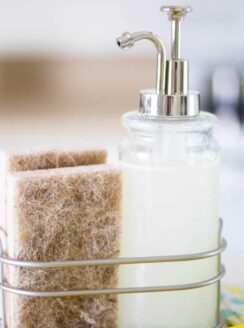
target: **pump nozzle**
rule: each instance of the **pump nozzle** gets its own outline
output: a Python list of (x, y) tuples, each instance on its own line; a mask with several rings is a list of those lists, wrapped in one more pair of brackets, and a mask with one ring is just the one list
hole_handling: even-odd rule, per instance
[(117, 38), (116, 41), (118, 46), (122, 49), (127, 49), (131, 48), (134, 44), (134, 41), (132, 37), (132, 34), (128, 32), (124, 32), (121, 36), (122, 37)]
[(169, 19), (172, 23), (172, 59), (176, 60), (180, 59), (181, 55), (181, 50), (181, 22), (183, 18), (184, 18), (186, 14), (192, 11), (192, 8), (188, 6), (163, 6), (160, 8), (162, 12), (164, 12), (168, 13)]
[(198, 114), (199, 110), (199, 92), (188, 91), (188, 61), (181, 59), (180, 42), (181, 26), (181, 22), (185, 15), (192, 10), (191, 7), (165, 6), (160, 9), (168, 13), (169, 18), (172, 22), (172, 58), (166, 61), (166, 52), (162, 41), (155, 35), (150, 32), (137, 32), (133, 33), (125, 32), (117, 39), (117, 43), (120, 48), (125, 49), (131, 48), (135, 42), (146, 39), (152, 42), (155, 46), (157, 50), (157, 69), (156, 90), (142, 90), (140, 93), (140, 113), (145, 115), (157, 117), (158, 116), (170, 116), (174, 117), (187, 116), (194, 116)]
[(134, 43), (141, 40), (146, 40), (144, 39), (151, 41), (155, 46), (157, 50), (157, 67), (156, 88), (156, 92), (158, 93), (162, 93), (164, 89), (165, 74), (166, 52), (165, 48), (162, 42), (157, 36), (150, 32), (143, 31), (141, 32), (136, 32), (132, 33), (126, 32), (124, 33), (116, 40), (118, 45), (121, 49), (128, 49), (132, 47), (133, 47)]
[(165, 93), (171, 95), (184, 94), (188, 94), (188, 86), (189, 74), (188, 61), (181, 59), (181, 22), (185, 15), (191, 11), (192, 11), (191, 7), (177, 6), (164, 6), (159, 9), (164, 12), (168, 13), (169, 20), (172, 22), (172, 40), (171, 59), (167, 61), (166, 72)]

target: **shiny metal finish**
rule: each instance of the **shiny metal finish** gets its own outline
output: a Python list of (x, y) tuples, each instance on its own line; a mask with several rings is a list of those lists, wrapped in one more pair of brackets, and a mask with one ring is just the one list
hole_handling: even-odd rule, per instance
[(141, 32), (130, 33), (128, 32), (123, 33), (121, 37), (117, 38), (117, 42), (118, 46), (122, 49), (128, 49), (132, 47), (133, 47), (134, 43), (141, 40), (148, 40), (152, 42), (155, 46), (157, 50), (157, 62), (156, 83), (156, 93), (162, 93), (165, 87), (164, 85), (165, 81), (165, 73), (166, 55), (166, 51), (164, 46), (162, 42), (157, 36), (150, 32), (145, 32)]
[[(218, 257), (220, 261), (220, 256), (227, 246), (225, 240), (221, 239), (222, 221), (220, 218), (220, 246), (215, 249), (209, 251), (192, 254), (186, 254), (170, 256), (140, 257), (110, 259), (88, 260), (64, 261), (36, 262), (18, 260), (7, 258), (2, 256), (2, 248), (0, 242), (0, 263), (1, 267), (0, 278), (0, 286), (2, 297), (2, 328), (6, 328), (5, 308), (5, 302), (4, 295), (6, 292), (15, 294), (20, 296), (35, 297), (59, 297), (82, 296), (89, 296), (115, 294), (125, 294), (144, 293), (163, 292), (189, 290), (205, 287), (214, 284), (220, 285), (220, 281), (224, 275), (225, 271), (224, 266), (219, 266), (219, 270), (217, 275), (206, 280), (192, 283), (184, 284), (162, 286), (158, 286), (119, 288), (84, 290), (67, 290), (43, 291), (29, 290), (18, 288), (5, 284), (4, 280), (3, 265), (7, 265), (19, 267), (34, 268), (54, 268), (69, 267), (115, 265), (128, 265), (144, 263), (155, 263), (178, 262), (201, 260), (212, 257)], [(220, 323), (214, 328), (218, 328), (222, 327), (222, 323)]]
[(181, 45), (181, 21), (185, 16), (188, 13), (192, 11), (192, 8), (188, 6), (163, 6), (160, 8), (162, 12), (164, 12), (168, 13), (169, 19), (172, 23), (172, 60), (177, 60), (181, 58), (181, 53), (180, 49)]
[(177, 60), (181, 58), (181, 53), (180, 49), (181, 43), (181, 21), (185, 16), (188, 13), (192, 11), (192, 8), (188, 6), (163, 6), (160, 8), (162, 12), (164, 12), (168, 13), (169, 19), (172, 23), (172, 60)]
[(200, 282), (184, 284), (164, 286), (139, 287), (121, 288), (100, 289), (92, 290), (76, 290), (54, 291), (35, 291), (20, 289), (12, 287), (9, 287), (5, 285), (0, 285), (0, 288), (4, 291), (13, 293), (19, 295), (33, 297), (59, 297), (82, 296), (92, 296), (114, 294), (130, 294), (141, 293), (164, 292), (175, 291), (190, 290), (205, 287), (218, 282), (222, 279), (225, 273), (224, 267), (223, 266), (219, 274), (209, 279)]
[(175, 20), (173, 21), (172, 22), (172, 59), (174, 60), (178, 60), (180, 57), (181, 59), (181, 21), (179, 20)]
[(191, 11), (191, 7), (168, 6), (161, 7), (161, 11), (168, 13), (169, 18), (172, 23), (172, 56), (171, 60), (168, 60), (166, 64), (166, 70), (165, 93), (168, 98), (166, 101), (165, 105), (167, 108), (164, 112), (168, 113), (169, 116), (193, 116), (198, 115), (199, 111), (200, 99), (200, 95), (195, 94), (188, 90), (189, 78), (189, 69), (187, 60), (181, 60), (181, 22), (185, 15)]
[(132, 33), (126, 32), (116, 41), (120, 48), (125, 49), (131, 48), (138, 40), (148, 39), (157, 47), (157, 67), (156, 90), (144, 91), (143, 89), (140, 93), (140, 105), (139, 112), (145, 115), (157, 117), (176, 117), (195, 116), (199, 114), (200, 104), (200, 97), (199, 93), (188, 90), (189, 71), (188, 62), (185, 60), (181, 59), (181, 22), (185, 15), (193, 9), (187, 6), (164, 6), (160, 8), (164, 12), (168, 13), (169, 18), (172, 23), (172, 58), (166, 61), (166, 53), (165, 48), (161, 40), (156, 36), (149, 32), (140, 32)]
[(176, 95), (178, 94), (183, 95), (187, 95), (188, 91), (189, 72), (188, 67), (188, 61), (184, 60), (168, 60), (166, 64), (166, 73), (165, 94), (168, 95)]
[(157, 94), (152, 90), (142, 90), (140, 93), (140, 98), (139, 113), (150, 116), (157, 117), (157, 116), (162, 117), (174, 117), (195, 116), (199, 113), (200, 107), (200, 97), (199, 93), (195, 91), (191, 91), (184, 95), (173, 95)]
[[(205, 252), (192, 254), (168, 256), (147, 257), (129, 258), (124, 258), (96, 260), (65, 261), (36, 262), (28, 261), (23, 261), (0, 257), (1, 266), (4, 264), (22, 267), (35, 268), (47, 268), (70, 267), (88, 266), (121, 265), (148, 263), (157, 263), (176, 262), (193, 261), (218, 256), (224, 251), (227, 245), (225, 240), (223, 239), (219, 247), (215, 249)], [(136, 293), (155, 292), (172, 291), (187, 290), (204, 287), (215, 283), (221, 280), (224, 275), (225, 271), (223, 266), (221, 266), (219, 273), (215, 276), (206, 280), (194, 283), (164, 286), (163, 286), (120, 288), (116, 288), (96, 290), (77, 290), (55, 291), (34, 291), (21, 289), (6, 285), (3, 282), (3, 275), (2, 277), (0, 287), (2, 291), (10, 292), (15, 294), (33, 297), (44, 297), (85, 296), (111, 294), (125, 294)]]
[(192, 7), (188, 6), (163, 6), (159, 9), (163, 12), (169, 13), (168, 14), (170, 20), (180, 20), (185, 17), (186, 14), (192, 11)]
[(44, 262), (26, 261), (18, 260), (2, 257), (0, 257), (0, 263), (10, 265), (21, 267), (34, 268), (49, 268), (72, 267), (92, 266), (123, 265), (131, 264), (154, 263), (160, 263), (192, 261), (197, 260), (208, 258), (216, 256), (222, 253), (226, 248), (227, 244), (225, 239), (222, 239), (221, 243), (219, 247), (210, 251), (192, 254), (169, 256), (142, 257), (120, 258), (105, 259), (95, 260), (87, 260), (65, 261), (52, 261)]

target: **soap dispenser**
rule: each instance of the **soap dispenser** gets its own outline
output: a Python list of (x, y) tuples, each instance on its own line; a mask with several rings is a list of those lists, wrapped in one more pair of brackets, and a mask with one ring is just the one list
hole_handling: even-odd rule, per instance
[[(219, 258), (215, 256), (207, 256), (190, 261), (186, 260), (178, 261), (179, 255), (188, 254), (188, 258), (192, 254), (209, 254), (220, 246), (220, 226), (218, 202), (219, 186), (219, 147), (212, 136), (218, 119), (211, 113), (200, 111), (200, 92), (189, 90), (189, 64), (181, 55), (181, 24), (185, 15), (192, 11), (190, 7), (165, 6), (160, 9), (167, 14), (172, 25), (172, 45), (171, 58), (166, 61), (166, 50), (160, 38), (150, 32), (123, 33), (117, 40), (118, 46), (122, 49), (132, 48), (137, 41), (148, 40), (156, 47), (157, 56), (156, 89), (140, 91), (139, 110), (126, 113), (121, 120), (128, 132), (120, 148), (119, 154), (123, 177), (121, 257), (137, 257), (147, 259), (153, 257), (162, 256), (176, 259), (176, 261), (166, 261), (162, 263), (143, 263), (119, 266), (119, 287), (129, 287), (170, 286), (168, 291), (149, 293), (138, 293), (119, 296), (118, 325), (121, 328), (205, 328), (220, 327), (219, 300), (219, 282), (212, 277), (218, 277), (220, 267)], [(199, 284), (198, 288), (179, 289), (170, 287), (195, 284), (202, 281), (210, 281), (210, 284)]]

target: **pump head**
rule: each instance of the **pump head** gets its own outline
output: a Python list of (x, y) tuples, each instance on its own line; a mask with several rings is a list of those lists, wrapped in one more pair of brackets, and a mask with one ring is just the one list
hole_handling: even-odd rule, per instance
[(181, 22), (187, 13), (192, 11), (191, 7), (185, 6), (164, 6), (160, 8), (164, 12), (168, 13), (169, 19), (172, 23), (172, 50), (171, 59), (166, 60), (166, 51), (163, 42), (155, 35), (150, 32), (137, 32), (133, 33), (125, 32), (117, 41), (118, 46), (122, 49), (132, 48), (137, 41), (146, 39), (151, 41), (156, 46), (157, 52), (157, 69), (156, 88), (152, 90), (142, 90), (140, 93), (140, 105), (139, 112), (146, 115), (157, 117), (174, 117), (195, 116), (199, 114), (200, 100), (199, 92), (193, 91), (189, 91), (188, 87), (189, 75), (188, 61), (181, 59)]

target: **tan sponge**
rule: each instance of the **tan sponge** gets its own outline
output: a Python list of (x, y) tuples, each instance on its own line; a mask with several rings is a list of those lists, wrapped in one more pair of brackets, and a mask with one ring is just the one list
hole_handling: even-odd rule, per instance
[(19, 171), (36, 170), (56, 168), (71, 167), (79, 166), (84, 165), (90, 165), (101, 164), (106, 162), (107, 154), (106, 150), (87, 150), (79, 151), (69, 150), (71, 151), (54, 150), (34, 152), (17, 153), (13, 153), (7, 156), (8, 163), (8, 167), (9, 171)]
[[(6, 174), (6, 216), (7, 254), (12, 258), (23, 260), (37, 261), (93, 259), (119, 257), (121, 180), (120, 171), (109, 165), (104, 163), (106, 159), (106, 152), (102, 151), (66, 152), (49, 152), (36, 154), (8, 156)], [(62, 328), (97, 327), (112, 328), (116, 327), (117, 306), (117, 299), (114, 295), (75, 297), (43, 298), (20, 296), (8, 293), (6, 299), (8, 324), (8, 328), (51, 328), (58, 327)], [(14, 287), (32, 290), (53, 290), (96, 289), (117, 287), (117, 266), (86, 267), (70, 268), (34, 269), (9, 266), (5, 272), (7, 283)]]

